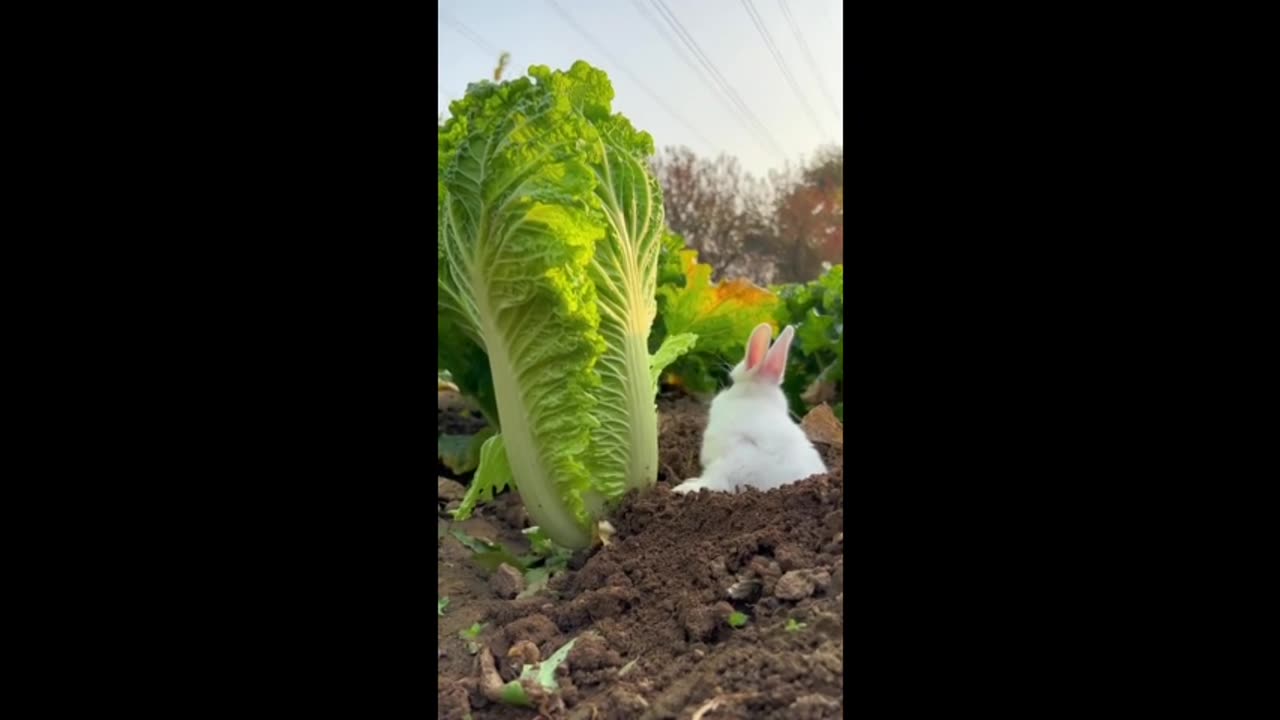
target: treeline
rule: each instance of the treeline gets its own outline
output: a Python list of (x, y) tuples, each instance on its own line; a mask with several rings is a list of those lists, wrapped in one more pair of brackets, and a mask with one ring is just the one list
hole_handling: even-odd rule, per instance
[(801, 165), (770, 172), (767, 179), (759, 179), (743, 171), (735, 158), (723, 155), (713, 159), (697, 157), (689, 148), (665, 148), (653, 161), (654, 170), (663, 187), (667, 226), (682, 236), (689, 247), (699, 251), (699, 260), (715, 267), (717, 277), (745, 277), (761, 285), (812, 281), (822, 273), (825, 263), (843, 264), (843, 148), (824, 146)]

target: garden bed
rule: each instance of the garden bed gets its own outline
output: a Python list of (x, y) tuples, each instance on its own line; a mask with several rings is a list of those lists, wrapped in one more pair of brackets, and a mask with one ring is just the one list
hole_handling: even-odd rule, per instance
[[(440, 718), (487, 720), (539, 717), (539, 712), (490, 702), (480, 688), (480, 656), (491, 652), (504, 682), (516, 678), (517, 657), (535, 651), (543, 659), (576, 637), (576, 643), (558, 672), (560, 704), (541, 716), (591, 720), (773, 718), (842, 718), (843, 658), (843, 440), (817, 444), (832, 472), (768, 492), (673, 494), (670, 487), (699, 473), (698, 454), (707, 411), (702, 403), (684, 395), (663, 395), (658, 399), (660, 462), (658, 487), (652, 492), (627, 497), (610, 518), (616, 532), (606, 546), (583, 552), (539, 594), (525, 599), (503, 599), (512, 589), (473, 564), (470, 551), (449, 532), (456, 529), (524, 553), (530, 545), (520, 531), (527, 522), (517, 497), (507, 492), (459, 524), (440, 513), (438, 539), (438, 597), (450, 599), (443, 616), (438, 617), (438, 697)], [(443, 392), (437, 418), (440, 433), (474, 432), (482, 425), (454, 395)], [(441, 481), (441, 509), (458, 491), (457, 486)], [(472, 640), (460, 635), (478, 622), (484, 626)], [(450, 478), (448, 468), (439, 465), (440, 477)]]

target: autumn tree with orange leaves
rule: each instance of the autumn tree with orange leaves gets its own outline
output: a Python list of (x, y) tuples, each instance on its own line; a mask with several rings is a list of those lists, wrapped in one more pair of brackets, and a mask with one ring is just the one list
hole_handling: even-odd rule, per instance
[(684, 238), (689, 247), (698, 251), (700, 260), (714, 267), (719, 277), (745, 277), (759, 284), (812, 281), (822, 273), (824, 263), (843, 263), (843, 149), (827, 146), (799, 168), (773, 172), (765, 182), (743, 172), (735, 159), (723, 155), (713, 160), (700, 158), (687, 148), (666, 148), (653, 165), (662, 187), (668, 226)]

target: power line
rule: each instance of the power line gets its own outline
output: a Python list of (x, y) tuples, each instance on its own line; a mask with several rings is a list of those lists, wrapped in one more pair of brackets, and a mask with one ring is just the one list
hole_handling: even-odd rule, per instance
[(824, 98), (833, 114), (838, 119), (842, 119), (842, 115), (829, 90), (822, 73), (820, 67), (814, 59), (796, 21), (794, 19), (785, 0), (778, 0), (786, 20), (799, 45), (808, 64), (817, 79)]
[(721, 91), (735, 108), (739, 119), (744, 121), (748, 130), (755, 130), (758, 139), (762, 139), (780, 155), (785, 158), (785, 152), (755, 115), (736, 92), (723, 75), (663, 0), (651, 0), (655, 8), (674, 32), (699, 62), (708, 72)]
[(459, 21), (447, 15), (438, 15), (438, 20), (442, 21), (450, 25), (456, 31), (465, 38), (469, 40), (487, 54), (493, 56), (497, 56), (501, 53), (491, 45), (486, 42), (477, 34)]
[(740, 116), (751, 123), (759, 135), (781, 156), (785, 159), (786, 153), (727, 81), (677, 18), (663, 0), (652, 0), (655, 7), (685, 45), (709, 73), (737, 108)]
[(672, 108), (662, 97), (652, 90), (635, 74), (628, 69), (588, 32), (583, 28), (554, 0), (546, 0), (552, 9), (571, 27), (618, 69), (630, 78), (634, 82), (661, 107), (707, 146), (713, 149), (718, 148), (717, 144), (708, 139)]
[(731, 115), (737, 115), (737, 110), (733, 108), (731, 102), (706, 74), (704, 70), (698, 66), (685, 49), (672, 37), (672, 33), (646, 8), (642, 0), (632, 0), (632, 4), (645, 19), (655, 30), (655, 31), (682, 61), (685, 65), (691, 69), (708, 88), (724, 102)]
[(781, 72), (800, 102), (806, 114), (813, 123), (820, 136), (827, 135), (826, 130), (820, 123), (800, 88), (798, 83), (790, 70), (759, 15), (750, 0), (742, 0), (743, 5)]

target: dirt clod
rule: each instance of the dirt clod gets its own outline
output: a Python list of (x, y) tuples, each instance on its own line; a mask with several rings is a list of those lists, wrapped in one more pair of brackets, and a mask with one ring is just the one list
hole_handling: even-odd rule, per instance
[(492, 590), (497, 597), (505, 599), (514, 599), (524, 588), (524, 580), (520, 571), (503, 562), (496, 570), (491, 577), (489, 583)]
[(591, 632), (586, 632), (579, 637), (567, 659), (574, 672), (583, 672), (608, 668), (620, 667), (625, 663), (616, 651), (609, 647), (607, 641), (597, 633)]
[(471, 712), (471, 707), (469, 695), (465, 687), (456, 682), (447, 686), (438, 693), (439, 702), (438, 717), (443, 719), (454, 720), (464, 720)]
[(541, 655), (537, 646), (527, 640), (522, 640), (512, 645), (507, 653), (507, 657), (514, 663), (521, 665), (531, 665), (539, 663), (541, 659)]
[(559, 629), (547, 616), (540, 614), (533, 614), (510, 623), (505, 626), (504, 630), (509, 643), (514, 644), (522, 640), (526, 640), (535, 644), (539, 645), (559, 635)]
[(792, 570), (786, 573), (778, 580), (773, 594), (781, 600), (800, 600), (808, 597), (815, 592), (815, 583), (813, 577), (808, 572)]
[[(510, 681), (534, 654), (544, 660), (572, 639), (576, 643), (556, 675), (561, 691), (539, 699), (540, 713), (549, 720), (673, 720), (745, 718), (770, 720), (841, 717), (843, 680), (843, 537), (843, 494), (842, 449), (836, 445), (820, 448), (832, 471), (768, 492), (673, 494), (669, 486), (700, 473), (698, 458), (706, 416), (705, 403), (685, 397), (660, 397), (659, 487), (626, 497), (609, 516), (615, 531), (610, 545), (576, 553), (566, 571), (553, 577), (538, 597), (519, 600), (495, 599), (486, 579), (464, 555), (450, 555), (440, 568), (480, 579), (480, 594), (460, 605), (453, 635), (476, 620), (491, 624), (484, 636), (495, 656), (488, 659), (491, 674), (479, 674), (471, 656), (442, 660), (440, 698), (452, 684), (469, 689), (472, 720), (512, 720), (537, 714), (488, 701), (479, 679)], [(490, 536), (516, 549), (522, 539), (518, 497), (508, 492), (477, 512), (496, 529)], [(736, 610), (749, 616), (748, 624), (731, 629), (727, 617)], [(781, 631), (791, 617), (808, 624), (802, 633)], [(441, 585), (441, 595), (454, 595), (461, 582)], [(466, 529), (478, 538), (484, 527)]]
[(730, 614), (734, 611), (732, 606), (726, 602), (719, 602), (714, 605), (696, 607), (686, 611), (683, 623), (690, 640), (695, 641), (703, 641), (712, 638), (718, 629), (726, 623)]

